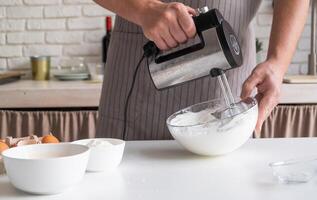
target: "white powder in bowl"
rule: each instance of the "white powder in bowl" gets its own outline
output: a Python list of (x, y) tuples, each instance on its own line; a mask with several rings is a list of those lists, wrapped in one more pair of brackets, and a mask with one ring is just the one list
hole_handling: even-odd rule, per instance
[(109, 142), (104, 140), (92, 140), (90, 141), (85, 145), (91, 148), (92, 147), (107, 147), (112, 146), (114, 145)]

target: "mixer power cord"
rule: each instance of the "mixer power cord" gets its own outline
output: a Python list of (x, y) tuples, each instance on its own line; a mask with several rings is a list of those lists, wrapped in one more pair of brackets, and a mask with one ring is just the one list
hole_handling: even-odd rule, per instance
[(149, 66), (149, 62), (148, 58), (153, 55), (157, 54), (159, 50), (155, 45), (154, 42), (151, 41), (146, 44), (145, 44), (143, 48), (144, 52), (135, 69), (133, 73), (133, 76), (131, 85), (125, 102), (124, 109), (124, 123), (123, 132), (122, 134), (123, 140), (126, 140), (127, 133), (127, 119), (129, 103), (134, 87), (136, 80), (137, 75), (141, 65), (141, 64), (145, 57), (146, 59), (147, 57), (146, 62), (147, 67)]
[(131, 85), (125, 102), (124, 109), (124, 121), (123, 134), (123, 140), (126, 140), (126, 136), (127, 122), (128, 109), (129, 103), (134, 87), (136, 80), (137, 75), (140, 68), (141, 64), (145, 57), (145, 54), (143, 54), (141, 59), (139, 61), (133, 73), (133, 76)]

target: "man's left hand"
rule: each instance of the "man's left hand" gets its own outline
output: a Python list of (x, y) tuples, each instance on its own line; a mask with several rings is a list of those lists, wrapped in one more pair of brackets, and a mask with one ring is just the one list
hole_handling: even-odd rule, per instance
[(255, 96), (258, 102), (259, 110), (258, 120), (256, 125), (255, 132), (258, 136), (260, 135), (262, 124), (272, 111), (274, 107), (278, 104), (280, 96), (280, 90), (284, 73), (279, 69), (280, 67), (279, 63), (273, 60), (267, 60), (262, 63), (258, 64), (246, 81), (244, 82), (241, 94), (241, 98), (243, 99), (250, 96), (253, 90), (257, 87), (257, 95)]

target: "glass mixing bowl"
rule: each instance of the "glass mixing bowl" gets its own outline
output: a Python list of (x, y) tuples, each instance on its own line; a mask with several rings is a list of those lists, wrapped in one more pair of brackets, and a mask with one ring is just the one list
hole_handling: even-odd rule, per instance
[(257, 121), (258, 113), (258, 108), (256, 99), (252, 98), (248, 98), (243, 100), (236, 100), (237, 103), (229, 110), (223, 99), (217, 99), (193, 105), (177, 112), (171, 115), (167, 120), (167, 125), (170, 132), (175, 139), (177, 141), (186, 149), (196, 154), (211, 156), (222, 155), (234, 151), (242, 145), (249, 139), (253, 132)]

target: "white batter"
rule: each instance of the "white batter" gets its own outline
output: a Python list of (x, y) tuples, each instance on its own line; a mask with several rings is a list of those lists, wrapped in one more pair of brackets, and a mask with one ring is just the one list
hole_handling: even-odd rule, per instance
[(169, 126), (169, 129), (175, 139), (187, 149), (195, 153), (203, 155), (221, 155), (232, 151), (236, 149), (246, 142), (250, 136), (251, 136), (256, 124), (258, 113), (257, 104), (243, 113), (233, 117), (222, 120), (217, 119), (211, 115), (211, 110), (207, 109), (199, 112), (189, 112), (178, 115), (171, 120), (170, 124), (175, 126)]

